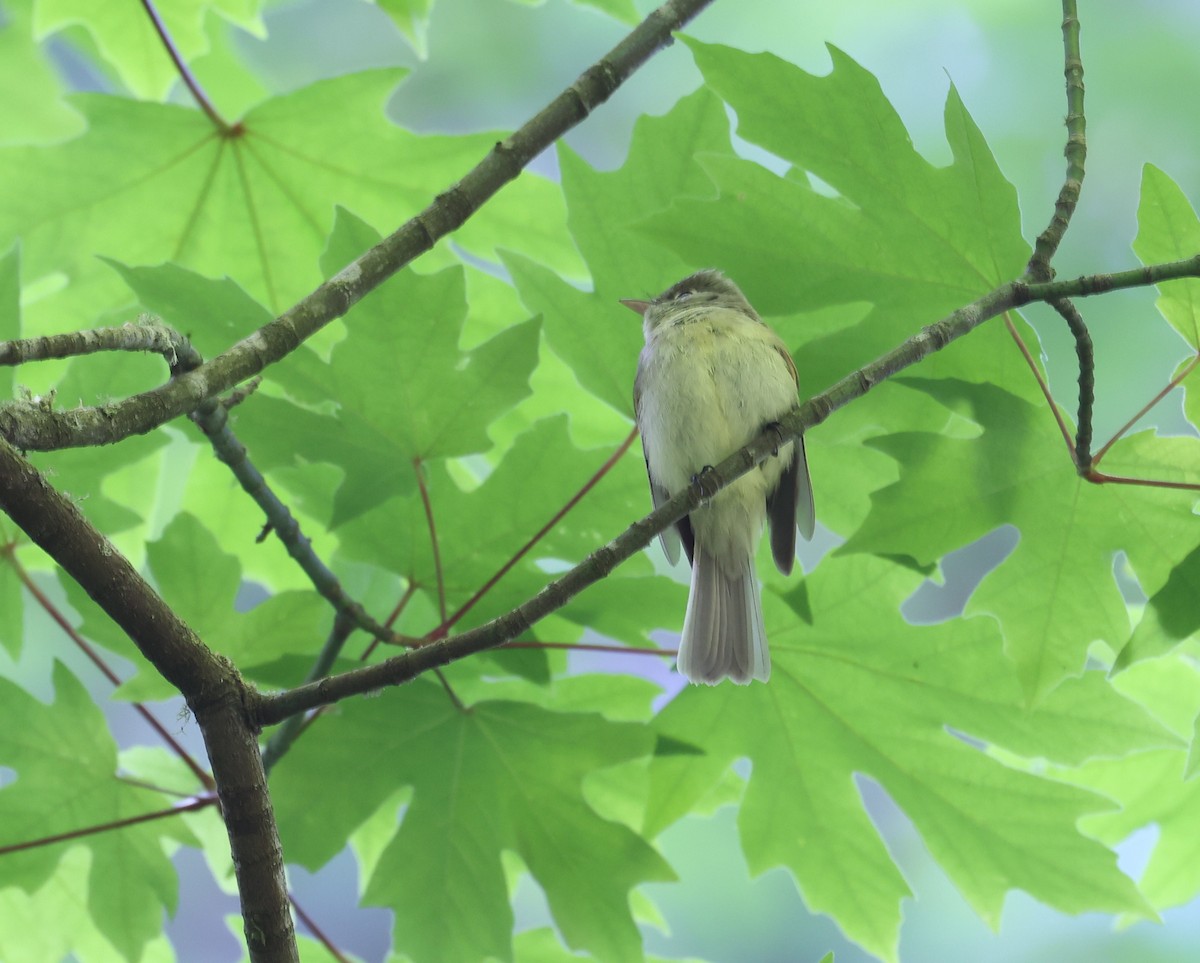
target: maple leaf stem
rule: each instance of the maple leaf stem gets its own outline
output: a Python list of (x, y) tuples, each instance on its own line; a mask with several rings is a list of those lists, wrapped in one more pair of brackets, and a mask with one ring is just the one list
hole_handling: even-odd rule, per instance
[(419, 457), (415, 457), (412, 463), (427, 525), (435, 573), (439, 612), (439, 617), (444, 625), (447, 618), (446, 595), (437, 528), (430, 497), (423, 470), (423, 463)]
[(1049, 406), (1052, 412), (1067, 448), (1073, 460), (1075, 456), (1074, 443), (1059, 406), (1054, 399), (1048, 384), (1026, 344), (1007, 313), (1005, 317), (1006, 328), (1015, 342)]
[(1091, 464), (1093, 468), (1098, 465), (1110, 448), (1122, 437), (1147, 413), (1186, 378), (1200, 363), (1200, 353), (1192, 358), (1178, 374), (1124, 424), (1114, 434), (1100, 449), (1092, 459)]
[(62, 842), (86, 837), (120, 829), (146, 822), (153, 821), (207, 808), (216, 803), (217, 798), (214, 792), (207, 792), (202, 795), (191, 797), (188, 801), (163, 809), (135, 816), (94, 825), (18, 843), (0, 846), (0, 856), (40, 848)]
[(1115, 476), (1093, 470), (1085, 475), (1086, 480), (1099, 484), (1118, 484), (1181, 490), (1200, 491), (1200, 483), (1186, 482), (1176, 482), (1158, 479), (1141, 479), (1124, 476)]
[(637, 430), (635, 426), (610, 457), (603, 463), (586, 483), (510, 558), (448, 619), (443, 618), (443, 623), (435, 633), (431, 633), (431, 639), (444, 637), (450, 628), (455, 624), (489, 591), (585, 496), (620, 460), (637, 436)]
[(299, 904), (294, 895), (289, 892), (288, 899), (298, 919), (339, 963), (351, 963), (348, 959), (336, 946), (318, 925), (311, 915)]
[[(384, 622), (384, 626), (390, 630), (415, 594), (419, 586), (414, 582), (410, 581), (392, 611)], [(359, 661), (366, 661), (382, 640), (376, 636), (369, 644), (359, 657)], [(402, 635), (397, 638), (407, 638)]]
[(222, 135), (228, 135), (234, 131), (234, 126), (225, 121), (215, 108), (190, 70), (184, 62), (151, 0), (140, 0), (152, 24), (154, 29), (183, 82), (200, 108)]
[[(52, 601), (40, 589), (15, 554), (15, 544), (10, 543), (0, 548), (0, 553), (10, 565), (24, 587), (43, 609), (59, 626), (75, 645), (114, 687), (121, 685), (122, 680), (93, 647), (75, 628)], [(131, 706), (189, 769), (205, 789), (211, 790), (215, 785), (211, 775), (166, 728), (144, 704), (134, 701)]]

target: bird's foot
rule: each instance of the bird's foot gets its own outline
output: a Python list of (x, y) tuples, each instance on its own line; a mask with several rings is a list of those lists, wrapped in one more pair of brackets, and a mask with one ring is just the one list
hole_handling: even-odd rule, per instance
[(705, 465), (698, 472), (692, 476), (691, 481), (705, 501), (714, 497), (719, 489), (719, 480), (716, 476), (714, 467), (710, 465)]
[(772, 456), (778, 456), (780, 448), (786, 443), (788, 439), (781, 423), (777, 421), (772, 421), (763, 424), (762, 432), (772, 431), (775, 433), (777, 440), (772, 452)]

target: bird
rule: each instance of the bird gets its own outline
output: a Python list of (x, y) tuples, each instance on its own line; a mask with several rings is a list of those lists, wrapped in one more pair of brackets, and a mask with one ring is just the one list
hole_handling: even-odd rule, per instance
[[(642, 315), (645, 342), (639, 356), (634, 391), (635, 419), (640, 432), (653, 503), (656, 508), (799, 406), (796, 366), (782, 339), (764, 323), (736, 284), (717, 269), (705, 269), (685, 277), (651, 300), (624, 299), (620, 303)], [(803, 436), (787, 443), (659, 536), (669, 562), (677, 563), (682, 543), (691, 566), (690, 588), (677, 657), (677, 669), (689, 682), (713, 685), (727, 678), (740, 685), (769, 679), (771, 665), (753, 559), (765, 525), (769, 525), (773, 559), (780, 572), (790, 575), (795, 559), (796, 532), (811, 540), (815, 526), (815, 510)]]

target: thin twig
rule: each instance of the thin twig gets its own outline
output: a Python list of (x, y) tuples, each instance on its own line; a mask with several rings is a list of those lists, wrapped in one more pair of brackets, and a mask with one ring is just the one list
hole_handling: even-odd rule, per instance
[(101, 352), (141, 352), (159, 354), (165, 359), (171, 371), (198, 367), (202, 360), (186, 337), (154, 318), (144, 314), (137, 322), (96, 329), (0, 342), (0, 366), (13, 366), (36, 361), (55, 360)]
[(1075, 305), (1069, 299), (1053, 299), (1048, 303), (1067, 323), (1074, 338), (1079, 366), (1078, 387), (1078, 405), (1077, 426), (1073, 454), (1077, 469), (1082, 473), (1087, 471), (1092, 463), (1091, 448), (1093, 424), (1094, 392), (1094, 349), (1090, 334), (1082, 317)]
[(1034, 283), (1023, 281), (1013, 282), (1018, 293), (1014, 305), (1019, 307), (1034, 301), (1049, 302), (1057, 298), (1087, 297), (1104, 294), (1115, 290), (1156, 285), (1172, 280), (1200, 277), (1200, 253), (1191, 257), (1175, 261), (1142, 266), (1118, 272), (1081, 276), (1068, 280), (1058, 280)]
[(197, 104), (224, 137), (238, 132), (240, 128), (228, 124), (216, 110), (183, 60), (157, 12), (150, 0), (141, 0), (155, 30), (181, 78), (191, 93)]
[(220, 402), (227, 411), (241, 404), (255, 392), (261, 385), (262, 377), (254, 377), (244, 384), (237, 387), (221, 398)]
[(249, 458), (245, 447), (229, 427), (226, 407), (216, 401), (207, 401), (191, 414), (191, 420), (204, 432), (219, 459), (228, 466), (242, 487), (265, 513), (269, 529), (277, 535), (291, 558), (299, 565), (318, 593), (330, 603), (338, 613), (344, 613), (365, 631), (390, 644), (411, 644), (412, 640), (398, 636), (388, 628), (375, 621), (360, 603), (346, 593), (337, 577), (317, 554), (289, 509), (279, 498)]
[(1062, 241), (1078, 202), (1085, 173), (1086, 149), (1086, 124), (1084, 108), (1084, 93), (1083, 70), (1080, 47), (1080, 27), (1075, 0), (1062, 0), (1063, 15), (1062, 28), (1063, 36), (1067, 107), (1066, 177), (1056, 201), (1054, 213), (1048, 226), (1036, 240), (1034, 252), (1027, 266), (1024, 279), (1038, 282), (1051, 280), (1054, 275), (1050, 262)]
[[(304, 682), (313, 682), (325, 677), (331, 669), (349, 636), (355, 628), (355, 622), (345, 613), (339, 612), (335, 617), (334, 624), (320, 653), (310, 668)], [(269, 774), (272, 769), (286, 753), (304, 728), (305, 718), (302, 714), (288, 718), (270, 738), (262, 753), (264, 770)]]
[[(1051, 262), (1066, 233), (1079, 199), (1084, 178), (1087, 153), (1083, 71), (1080, 43), (1080, 27), (1075, 0), (1062, 0), (1063, 18), (1062, 24), (1067, 112), (1066, 174), (1049, 224), (1036, 240), (1034, 250), (1022, 279), (1037, 282), (1051, 281), (1055, 275)], [(1075, 440), (1069, 447), (1077, 469), (1082, 475), (1090, 469), (1095, 374), (1093, 345), (1082, 315), (1067, 298), (1051, 298), (1046, 302), (1065, 320), (1075, 341), (1079, 367), (1079, 388)], [(1052, 400), (1051, 405), (1062, 429), (1066, 428)]]

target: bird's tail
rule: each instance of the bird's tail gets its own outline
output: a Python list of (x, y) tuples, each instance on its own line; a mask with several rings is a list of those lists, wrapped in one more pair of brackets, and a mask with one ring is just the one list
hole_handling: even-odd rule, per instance
[(693, 683), (714, 684), (727, 677), (739, 684), (748, 684), (753, 678), (766, 682), (770, 674), (770, 664), (758, 586), (756, 581), (752, 557), (748, 555), (739, 562), (723, 565), (697, 540), (695, 545), (690, 590), (677, 661), (678, 671)]

